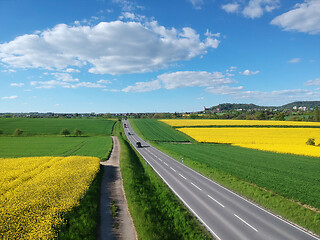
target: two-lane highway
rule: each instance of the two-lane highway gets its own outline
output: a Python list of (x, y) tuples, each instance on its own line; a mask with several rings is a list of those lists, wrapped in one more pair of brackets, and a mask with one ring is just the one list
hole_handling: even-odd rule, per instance
[[(165, 154), (148, 144), (135, 134), (128, 121), (124, 120), (123, 123), (126, 124), (125, 133), (131, 143), (146, 161), (180, 199), (190, 210), (204, 225), (212, 234), (217, 239), (224, 240), (243, 239), (247, 240), (251, 239), (256, 240), (262, 239), (271, 240), (311, 240), (320, 239), (313, 235), (290, 223), (274, 215), (209, 179), (205, 177)], [(136, 148), (136, 142), (142, 142), (142, 148)]]

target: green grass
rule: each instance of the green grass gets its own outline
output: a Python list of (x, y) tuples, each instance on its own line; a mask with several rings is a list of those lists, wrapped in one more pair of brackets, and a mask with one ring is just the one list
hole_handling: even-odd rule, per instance
[(133, 119), (135, 120), (130, 120), (130, 122), (135, 131), (137, 130), (139, 134), (139, 132), (144, 136), (146, 140), (156, 141), (163, 142), (186, 142), (191, 141), (191, 138), (184, 134), (174, 129), (170, 126), (164, 123), (154, 119)]
[[(145, 239), (149, 240), (158, 239), (212, 239), (212, 237), (196, 219), (170, 190), (151, 168), (131, 147), (124, 135), (121, 129), (117, 129), (121, 148), (121, 160), (120, 158), (121, 171), (123, 178), (123, 182), (129, 209), (135, 225), (139, 239)], [(119, 122), (117, 127), (121, 126)]]
[(90, 156), (97, 157), (101, 159), (108, 158), (109, 154), (112, 149), (112, 141), (111, 137), (104, 137), (100, 136), (92, 137), (73, 137), (51, 136), (45, 136), (41, 137), (37, 136), (38, 137), (0, 137), (0, 157), (4, 158), (23, 157), (50, 156)]
[(65, 119), (43, 118), (0, 118), (0, 128), (3, 132), (4, 135), (12, 135), (15, 129), (21, 129), (24, 131), (23, 134), (25, 136), (40, 135), (58, 135), (63, 128), (66, 128), (73, 134), (74, 129), (78, 129), (82, 131), (82, 135), (110, 135), (115, 121), (111, 120), (101, 119)]
[(66, 219), (66, 224), (62, 225), (59, 230), (58, 239), (61, 240), (77, 240), (82, 239), (91, 240), (95, 240), (97, 235), (97, 231), (99, 226), (100, 220), (99, 210), (100, 194), (100, 189), (102, 178), (103, 170), (100, 170), (91, 184), (90, 187), (84, 197), (80, 202), (80, 205), (74, 208), (63, 217)]
[(228, 145), (218, 144), (190, 144), (192, 145), (165, 143), (157, 143), (156, 146), (160, 149), (166, 152), (176, 159), (184, 158), (184, 163), (204, 175), (212, 179), (250, 199), (284, 217), (319, 234), (320, 232), (320, 213), (307, 209), (296, 202), (307, 204), (316, 208), (320, 209), (320, 201), (319, 197), (320, 187), (320, 159), (309, 157), (274, 153), (242, 148)]

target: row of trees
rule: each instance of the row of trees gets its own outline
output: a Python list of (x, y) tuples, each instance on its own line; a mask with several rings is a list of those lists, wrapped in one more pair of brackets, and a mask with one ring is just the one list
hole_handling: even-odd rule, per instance
[[(66, 128), (65, 128), (61, 130), (60, 134), (66, 136), (70, 135), (72, 133)], [(75, 130), (74, 128), (73, 134), (78, 137), (79, 136), (83, 135), (82, 134), (82, 131), (76, 128)]]

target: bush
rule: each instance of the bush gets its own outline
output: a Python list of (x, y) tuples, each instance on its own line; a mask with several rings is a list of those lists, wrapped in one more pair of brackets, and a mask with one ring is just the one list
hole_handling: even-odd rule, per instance
[(15, 136), (21, 136), (23, 134), (23, 130), (21, 129), (16, 129), (13, 134)]
[(306, 143), (308, 145), (316, 146), (315, 145), (315, 139), (311, 138), (309, 138)]
[(1, 128), (0, 131), (0, 135), (3, 134), (3, 130)]
[(78, 129), (75, 129), (74, 131), (74, 135), (77, 136), (81, 136), (82, 135), (82, 131)]
[(61, 135), (68, 136), (66, 135), (70, 135), (70, 131), (66, 128), (65, 128), (61, 130)]

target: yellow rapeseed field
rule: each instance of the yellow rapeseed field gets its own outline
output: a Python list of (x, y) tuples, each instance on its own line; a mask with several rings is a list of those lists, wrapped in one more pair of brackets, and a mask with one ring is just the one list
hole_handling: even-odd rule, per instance
[(223, 143), (227, 143), (238, 146), (255, 149), (282, 153), (286, 153), (320, 157), (320, 146), (312, 146), (306, 145), (307, 138), (313, 138), (316, 140), (316, 144), (319, 144), (320, 138), (320, 128), (266, 128), (244, 127), (232, 127), (210, 128), (201, 127), (203, 128), (179, 128), (180, 131), (190, 136), (200, 142)]
[(92, 157), (70, 156), (72, 157), (39, 157), (17, 158), (0, 158), (0, 239), (52, 239), (58, 236), (56, 229), (64, 223), (63, 215), (79, 204), (79, 200), (83, 197), (99, 170), (99, 159)]
[(303, 126), (316, 127), (320, 127), (320, 122), (307, 122), (287, 121), (283, 121), (261, 120), (235, 120), (213, 119), (182, 119), (184, 120), (176, 119), (162, 119), (164, 120), (159, 120), (165, 123), (174, 127), (189, 126), (244, 126)]

